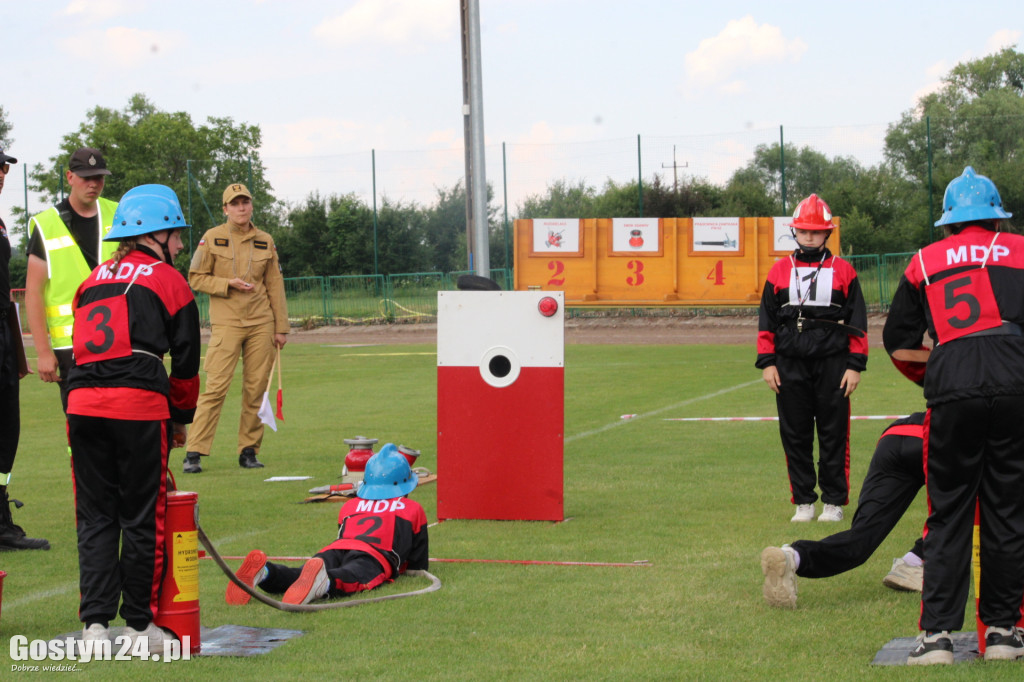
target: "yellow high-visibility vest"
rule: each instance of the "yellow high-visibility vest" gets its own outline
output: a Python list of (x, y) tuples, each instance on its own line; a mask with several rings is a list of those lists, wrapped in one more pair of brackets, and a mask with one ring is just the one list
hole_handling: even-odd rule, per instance
[[(45, 313), (52, 349), (72, 348), (73, 313), (72, 308), (74, 296), (79, 286), (89, 275), (91, 271), (81, 251), (56, 208), (52, 207), (31, 218), (29, 234), (33, 223), (40, 231), (47, 258), (48, 277), (44, 291)], [(118, 203), (99, 197), (97, 219), (98, 227), (96, 235), (100, 263), (110, 259), (118, 246), (118, 242), (105, 242), (101, 239), (110, 229)]]

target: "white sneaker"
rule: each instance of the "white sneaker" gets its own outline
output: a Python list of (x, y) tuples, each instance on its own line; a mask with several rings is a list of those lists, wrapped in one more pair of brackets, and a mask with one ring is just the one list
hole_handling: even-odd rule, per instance
[(110, 637), (109, 628), (98, 623), (94, 623), (83, 629), (80, 641), (78, 643), (78, 652), (79, 660), (86, 663), (94, 659), (100, 659), (106, 657), (108, 661), (113, 646)]
[(761, 565), (764, 576), (763, 595), (767, 602), (772, 606), (791, 609), (796, 608), (797, 595), (796, 572), (796, 559), (794, 550), (786, 544), (782, 547), (766, 547), (761, 554)]
[(814, 519), (815, 509), (814, 504), (801, 504), (797, 506), (796, 511), (791, 520), (793, 522), (808, 522)]
[(816, 520), (826, 522), (838, 522), (843, 520), (843, 511), (840, 506), (829, 504), (824, 504), (822, 512)]
[(168, 634), (161, 628), (151, 621), (144, 630), (139, 631), (127, 625), (123, 630), (122, 635), (129, 637), (132, 643), (131, 650), (135, 650), (138, 640), (146, 639), (148, 648), (146, 651), (151, 655), (155, 653), (162, 654), (164, 641), (174, 637)]
[(83, 628), (81, 641), (100, 641), (109, 640), (109, 628), (98, 623), (94, 623), (86, 628)]
[(910, 591), (921, 592), (923, 588), (923, 566), (912, 566), (908, 564), (901, 558), (895, 558), (893, 562), (891, 570), (883, 579), (883, 584), (892, 589), (900, 591)]

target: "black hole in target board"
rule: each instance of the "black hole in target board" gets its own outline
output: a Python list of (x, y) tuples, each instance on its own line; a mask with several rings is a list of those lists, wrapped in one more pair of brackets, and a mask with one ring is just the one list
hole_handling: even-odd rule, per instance
[(510, 373), (512, 368), (510, 360), (506, 356), (498, 355), (490, 359), (488, 366), (490, 373), (497, 378), (506, 378)]

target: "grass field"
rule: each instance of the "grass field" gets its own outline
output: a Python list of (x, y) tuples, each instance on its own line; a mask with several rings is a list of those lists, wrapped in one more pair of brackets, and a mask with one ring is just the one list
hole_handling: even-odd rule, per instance
[[(754, 367), (752, 346), (567, 346), (566, 356), (565, 445), (565, 523), (450, 521), (430, 528), (431, 557), (596, 562), (650, 561), (650, 567), (583, 567), (473, 563), (433, 563), (430, 570), (444, 582), (440, 592), (361, 607), (293, 615), (258, 604), (231, 608), (222, 601), (226, 580), (212, 560), (201, 562), (201, 621), (208, 628), (229, 624), (300, 629), (306, 633), (269, 654), (252, 658), (198, 657), (187, 663), (95, 662), (79, 665), (79, 674), (94, 679), (328, 679), (625, 679), (708, 680), (1021, 679), (1021, 665), (972, 663), (941, 670), (870, 666), (874, 654), (892, 638), (916, 635), (917, 595), (890, 591), (880, 584), (892, 561), (911, 546), (925, 518), (923, 495), (867, 565), (835, 579), (801, 581), (797, 611), (773, 610), (761, 598), (760, 550), (766, 545), (824, 536), (850, 524), (792, 524), (784, 462), (775, 422), (695, 423), (664, 421), (671, 417), (775, 415), (774, 399)], [(333, 539), (338, 504), (299, 504), (310, 487), (338, 481), (346, 448), (341, 439), (359, 434), (420, 448), (420, 465), (436, 467), (436, 362), (434, 346), (337, 347), (291, 344), (284, 350), (284, 423), (263, 440), (263, 470), (240, 470), (235, 455), (237, 380), (202, 475), (180, 475), (181, 449), (171, 456), (179, 487), (199, 492), (201, 525), (223, 554), (240, 555), (259, 547), (274, 555), (309, 555)], [(77, 559), (71, 482), (56, 388), (31, 377), (22, 382), (22, 440), (11, 493), (27, 503), (14, 517), (33, 535), (50, 539), (50, 553), (0, 553), (0, 568), (7, 570), (0, 623), (5, 678), (11, 664), (8, 642), (14, 634), (46, 639), (77, 629)], [(904, 414), (924, 407), (920, 393), (876, 353), (854, 399), (854, 415)], [(887, 422), (855, 421), (852, 428), (852, 497), (857, 494), (878, 434)], [(427, 485), (412, 494), (436, 521), (436, 487)], [(407, 592), (428, 585), (423, 578), (403, 578), (380, 593)], [(509, 458), (508, 485), (528, 487), (530, 475)], [(271, 475), (309, 475), (311, 481), (265, 483)], [(974, 630), (973, 601), (966, 616), (966, 629)]]

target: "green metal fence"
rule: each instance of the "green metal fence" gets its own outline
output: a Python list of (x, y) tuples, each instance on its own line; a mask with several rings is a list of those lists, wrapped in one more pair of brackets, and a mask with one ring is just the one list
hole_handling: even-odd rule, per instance
[(324, 278), (313, 276), (307, 277), (285, 278), (284, 283), (290, 325), (308, 328), (325, 325), (330, 319), (326, 303), (326, 287)]
[[(425, 322), (437, 320), (437, 291), (454, 290), (459, 275), (472, 273), (459, 271), (449, 273), (433, 272), (396, 274), (392, 275), (364, 275), (284, 278), (290, 324), (295, 327), (308, 328), (325, 325), (366, 324), (389, 322)], [(209, 326), (209, 296), (201, 292), (194, 292), (203, 326)], [(510, 288), (511, 272), (506, 269), (491, 270), (491, 276), (505, 291)]]
[(325, 315), (330, 324), (362, 324), (390, 320), (392, 314), (389, 308), (386, 281), (383, 275), (354, 275), (350, 276), (332, 276), (325, 278), (326, 288)]
[[(285, 288), (291, 325), (306, 328), (325, 325), (366, 324), (394, 322), (436, 322), (438, 291), (455, 289), (458, 276), (469, 271), (457, 271), (448, 273), (435, 272), (367, 275), (285, 278)], [(912, 253), (851, 256), (846, 257), (856, 269), (869, 310), (888, 311), (893, 294)], [(205, 326), (209, 326), (209, 295), (195, 291), (201, 322)], [(502, 269), (491, 270), (491, 277), (501, 285), (503, 290), (510, 290), (511, 271)], [(638, 308), (633, 311), (636, 316), (673, 315), (664, 308), (648, 310)], [(23, 290), (14, 290), (15, 300), (23, 299)], [(588, 315), (591, 311), (578, 312), (567, 311), (571, 315)], [(23, 325), (27, 332), (27, 322), (23, 314)]]
[(449, 279), (445, 273), (437, 272), (425, 272), (423, 273), (400, 273), (387, 276), (388, 305), (391, 312), (390, 321), (431, 321), (437, 317), (437, 291), (449, 289)]
[(881, 307), (883, 298), (883, 289), (881, 275), (880, 255), (866, 255), (854, 256), (843, 256), (852, 264), (856, 271), (866, 303), (869, 309), (877, 309)]
[(882, 283), (883, 289), (883, 303), (882, 310), (887, 311), (891, 302), (896, 289), (910, 259), (916, 252), (885, 254), (881, 256)]

